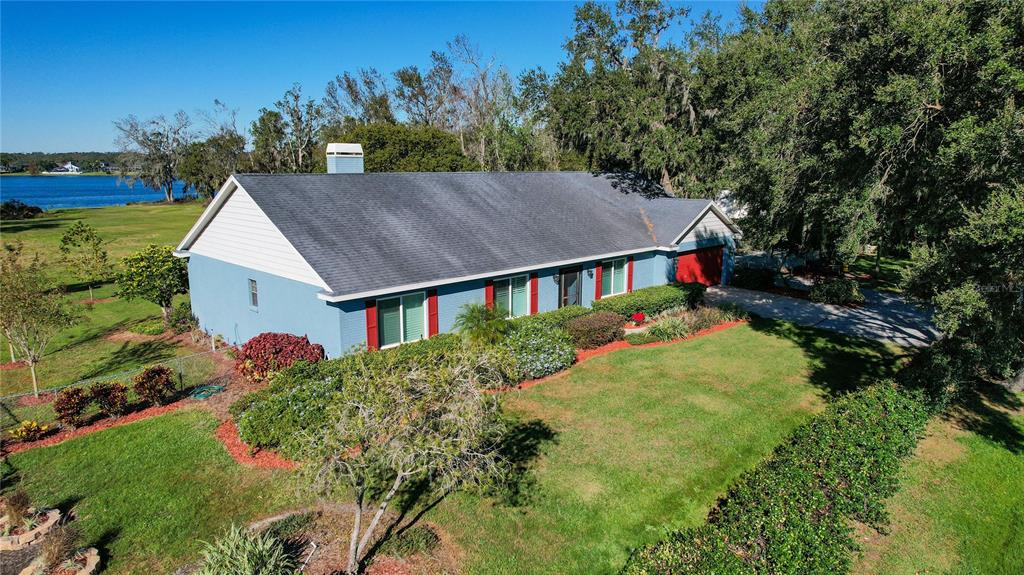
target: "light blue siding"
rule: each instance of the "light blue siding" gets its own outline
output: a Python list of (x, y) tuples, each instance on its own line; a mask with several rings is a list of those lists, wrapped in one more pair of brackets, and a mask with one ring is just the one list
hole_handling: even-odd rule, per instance
[[(337, 356), (342, 350), (340, 344), (342, 319), (340, 310), (317, 298), (319, 287), (198, 255), (192, 254), (189, 258), (190, 295), (192, 308), (203, 330), (214, 335), (219, 335), (232, 344), (242, 344), (260, 333), (269, 331), (306, 335), (311, 341), (323, 345), (328, 355)], [(254, 310), (249, 307), (249, 279), (256, 280), (258, 288), (259, 306)]]
[[(328, 356), (336, 357), (366, 343), (366, 313), (364, 300), (329, 303), (317, 298), (318, 287), (197, 255), (190, 255), (189, 266), (193, 310), (205, 331), (222, 336), (232, 344), (240, 344), (260, 333), (270, 331), (307, 335), (311, 340), (324, 346)], [(452, 331), (456, 317), (463, 305), (485, 301), (484, 279), (438, 286), (438, 328), (441, 333)], [(653, 250), (633, 256), (633, 290), (669, 283), (674, 279), (674, 252)], [(558, 267), (538, 270), (538, 312), (557, 309), (559, 301)], [(725, 283), (731, 277), (735, 244), (731, 238), (721, 239), (715, 238), (679, 245), (678, 252), (716, 245), (724, 245), (722, 278)], [(595, 261), (581, 264), (582, 304), (590, 306), (594, 299), (596, 282)], [(259, 309), (255, 311), (249, 309), (248, 279), (256, 279), (259, 290)], [(397, 293), (382, 297), (402, 295)]]

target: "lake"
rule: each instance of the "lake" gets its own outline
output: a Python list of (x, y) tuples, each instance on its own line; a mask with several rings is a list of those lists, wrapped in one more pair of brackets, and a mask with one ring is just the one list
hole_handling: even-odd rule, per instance
[[(38, 206), (46, 210), (61, 208), (99, 207), (139, 202), (152, 202), (165, 200), (163, 193), (148, 187), (139, 182), (130, 187), (116, 176), (65, 176), (0, 176), (0, 200), (16, 199), (28, 204)], [(175, 184), (175, 196), (179, 198), (183, 197), (181, 181)]]

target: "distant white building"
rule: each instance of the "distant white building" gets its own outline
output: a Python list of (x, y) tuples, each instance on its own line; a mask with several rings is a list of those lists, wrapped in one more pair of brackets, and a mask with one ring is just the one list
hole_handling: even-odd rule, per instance
[(81, 168), (69, 161), (55, 168), (51, 171), (43, 173), (64, 174), (78, 174), (82, 172)]
[(719, 191), (719, 195), (716, 201), (727, 217), (734, 220), (746, 217), (748, 213), (747, 207), (739, 201), (732, 190), (724, 189)]

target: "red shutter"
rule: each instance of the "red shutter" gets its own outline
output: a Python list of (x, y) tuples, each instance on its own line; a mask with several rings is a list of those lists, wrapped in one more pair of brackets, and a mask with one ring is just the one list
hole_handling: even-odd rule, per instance
[(366, 300), (365, 306), (366, 316), (367, 340), (367, 348), (373, 350), (379, 348), (378, 337), (377, 315), (376, 300)]
[(595, 265), (595, 294), (594, 299), (597, 300), (601, 299), (602, 293), (602, 265), (599, 260)]
[(633, 275), (634, 263), (633, 256), (629, 256), (627, 260), (627, 292), (633, 292)]
[(530, 307), (529, 311), (530, 315), (538, 314), (539, 309), (538, 302), (538, 286), (539, 282), (537, 273), (530, 273)]
[(485, 280), (485, 303), (487, 308), (493, 308), (494, 304), (494, 289), (492, 280)]
[(438, 333), (438, 321), (437, 290), (428, 290), (427, 293), (428, 317), (428, 337), (432, 337)]

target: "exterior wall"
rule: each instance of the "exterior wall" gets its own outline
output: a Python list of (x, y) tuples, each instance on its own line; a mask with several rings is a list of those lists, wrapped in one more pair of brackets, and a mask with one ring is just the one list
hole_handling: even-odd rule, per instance
[[(308, 336), (311, 341), (323, 345), (328, 356), (336, 357), (345, 349), (341, 345), (342, 314), (340, 310), (317, 298), (319, 287), (214, 259), (193, 253), (189, 258), (190, 293), (192, 309), (204, 331), (221, 336), (230, 343), (240, 345), (254, 336), (267, 331), (282, 332)], [(255, 311), (249, 307), (249, 278), (257, 281), (259, 305)]]
[[(349, 351), (354, 347), (366, 345), (367, 335), (365, 300), (329, 303), (317, 298), (320, 287), (279, 277), (193, 253), (189, 261), (193, 310), (205, 331), (220, 335), (233, 344), (241, 344), (259, 333), (270, 331), (307, 335), (311, 340), (324, 346), (329, 357), (336, 357)], [(437, 287), (438, 333), (450, 332), (461, 307), (468, 303), (485, 303), (484, 280), (474, 280)], [(633, 290), (669, 283), (674, 277), (674, 253), (667, 251), (653, 251), (633, 256)], [(557, 309), (559, 300), (558, 268), (538, 269), (538, 313)], [(723, 282), (727, 282), (732, 272), (734, 244), (730, 235), (724, 238), (708, 238), (679, 245), (678, 252), (723, 244)], [(581, 264), (583, 305), (590, 306), (594, 300), (596, 284), (595, 261)], [(251, 277), (258, 282), (260, 303), (258, 311), (249, 310), (248, 281)], [(395, 297), (409, 291), (380, 297)]]
[(364, 173), (364, 158), (361, 156), (339, 156), (327, 155), (327, 173), (333, 174), (346, 173)]
[(681, 239), (680, 244), (694, 242), (706, 239), (716, 239), (720, 244), (722, 239), (732, 237), (732, 232), (729, 228), (713, 211), (709, 210), (700, 221), (685, 237)]

